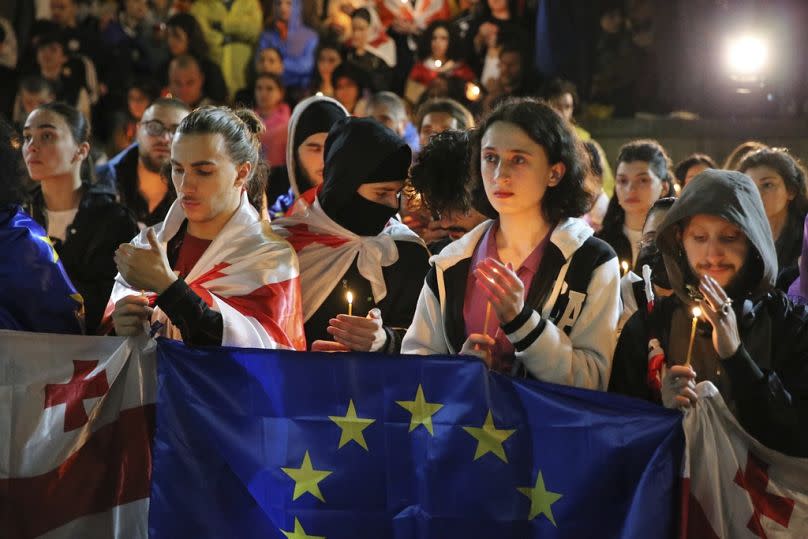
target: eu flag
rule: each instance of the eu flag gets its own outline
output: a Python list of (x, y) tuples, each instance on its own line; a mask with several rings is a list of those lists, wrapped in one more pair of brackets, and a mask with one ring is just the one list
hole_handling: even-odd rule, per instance
[(83, 300), (69, 279), (45, 230), (19, 207), (0, 209), (0, 282), (2, 286), (0, 293), (0, 328), (37, 332), (78, 334), (83, 333)]
[(161, 340), (158, 346), (158, 399), (149, 529), (152, 538), (389, 538), (674, 537), (676, 529), (679, 475), (684, 442), (680, 413), (615, 395), (505, 377), (488, 371), (480, 361), (455, 357), (384, 356), (373, 354), (327, 354), (220, 348), (188, 348), (178, 342)]

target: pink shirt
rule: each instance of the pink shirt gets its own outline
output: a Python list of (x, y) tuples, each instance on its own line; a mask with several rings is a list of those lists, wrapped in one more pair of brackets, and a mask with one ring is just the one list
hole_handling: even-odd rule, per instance
[(287, 103), (282, 103), (267, 115), (260, 115), (265, 126), (265, 130), (261, 137), (261, 140), (264, 157), (271, 167), (286, 165), (287, 128), (290, 117), (290, 109)]
[[(496, 243), (496, 234), (499, 222), (495, 222), (486, 232), (474, 250), (469, 271), (464, 299), (463, 315), (466, 339), (472, 333), (483, 333), (488, 298), (483, 290), (477, 283), (477, 279), (473, 273), (478, 264), (488, 258), (493, 258), (501, 262)], [(488, 335), (495, 339), (495, 344), (492, 351), (489, 368), (502, 373), (510, 373), (511, 366), (514, 358), (514, 348), (500, 328), (500, 322), (493, 308), (490, 313), (487, 330)], [(516, 272), (524, 286), (524, 294), (526, 298), (532, 282), (541, 262), (543, 255), (552, 233), (552, 228), (543, 239), (523, 262)]]

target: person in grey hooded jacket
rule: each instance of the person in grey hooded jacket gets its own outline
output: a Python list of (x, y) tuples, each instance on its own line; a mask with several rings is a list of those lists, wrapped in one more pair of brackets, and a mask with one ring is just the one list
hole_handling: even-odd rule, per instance
[[(708, 169), (691, 180), (667, 215), (657, 234), (657, 242), (675, 295), (658, 301), (651, 316), (634, 315), (626, 324), (617, 345), (609, 387), (611, 391), (662, 402), (667, 407), (686, 407), (696, 404), (695, 382), (710, 381), (717, 387), (728, 406), (743, 427), (766, 446), (793, 456), (808, 456), (808, 343), (808, 309), (792, 303), (783, 292), (775, 289), (777, 254), (758, 190), (750, 178), (739, 172)], [(649, 386), (649, 342), (657, 339), (668, 367), (661, 379), (661, 395)], [(693, 344), (691, 366), (686, 366), (691, 328), (691, 308), (697, 304), (703, 312)]]

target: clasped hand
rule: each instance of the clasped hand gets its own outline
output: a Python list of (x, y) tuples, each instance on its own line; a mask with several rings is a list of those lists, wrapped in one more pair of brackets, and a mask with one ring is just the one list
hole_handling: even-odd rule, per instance
[(139, 248), (129, 243), (121, 244), (115, 253), (114, 260), (121, 275), (132, 288), (153, 292), (159, 295), (173, 283), (177, 278), (169, 264), (165, 248), (158, 242), (153, 229), (149, 229), (147, 236), (150, 248)]

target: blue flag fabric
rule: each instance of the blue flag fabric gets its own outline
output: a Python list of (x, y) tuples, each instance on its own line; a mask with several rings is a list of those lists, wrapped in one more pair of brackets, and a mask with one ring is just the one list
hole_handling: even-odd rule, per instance
[(0, 329), (7, 329), (37, 332), (78, 334), (83, 333), (83, 300), (68, 277), (45, 230), (18, 206), (7, 209), (0, 209), (0, 298)]
[(179, 342), (162, 340), (158, 343), (158, 398), (149, 528), (151, 538), (305, 538), (396, 538), (673, 537), (676, 531), (680, 468), (684, 442), (680, 413), (615, 395), (502, 376), (488, 371), (482, 362), (454, 357), (385, 356), (373, 354), (326, 354), (222, 348), (187, 348)]

